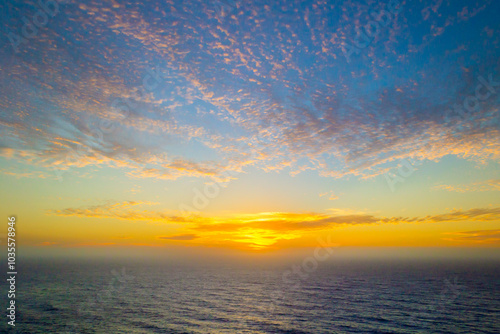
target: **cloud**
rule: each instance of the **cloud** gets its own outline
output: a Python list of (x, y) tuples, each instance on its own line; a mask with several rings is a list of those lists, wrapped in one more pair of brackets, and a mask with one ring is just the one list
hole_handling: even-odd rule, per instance
[(487, 243), (485, 244), (494, 243), (500, 243), (500, 230), (480, 230), (478, 231), (468, 231), (460, 232), (446, 233), (447, 235), (451, 235), (451, 238), (447, 238), (446, 240), (455, 241), (469, 242), (480, 243)]
[(17, 170), (17, 171), (13, 170), (9, 171), (9, 170), (2, 169), (1, 168), (0, 173), (7, 175), (13, 176), (19, 179), (20, 178), (40, 178), (44, 179), (49, 178), (55, 178), (55, 175), (51, 175), (50, 173), (39, 171), (29, 171), (25, 172)]
[(160, 239), (184, 241), (195, 240), (200, 243), (209, 242), (223, 244), (228, 241), (250, 245), (255, 248), (261, 248), (270, 246), (281, 240), (296, 239), (310, 232), (332, 229), (341, 226), (396, 224), (457, 222), (464, 221), (477, 222), (500, 221), (500, 208), (476, 208), (468, 210), (457, 210), (447, 213), (429, 216), (415, 217), (378, 217), (373, 214), (349, 212), (341, 210), (332, 210), (330, 214), (310, 212), (297, 213), (291, 212), (266, 212), (254, 214), (224, 216), (218, 217), (194, 215), (188, 216), (173, 211), (165, 212), (137, 209), (141, 206), (149, 206), (155, 203), (146, 202), (126, 201), (91, 206), (84, 208), (69, 208), (61, 210), (52, 210), (47, 213), (51, 215), (96, 218), (152, 221), (160, 223), (181, 225), (180, 229), (183, 233), (170, 236), (159, 236)]
[(141, 210), (136, 207), (149, 206), (158, 204), (145, 201), (125, 201), (123, 202), (114, 202), (78, 208), (69, 208), (57, 210), (47, 210), (48, 215), (101, 218), (111, 218), (129, 220), (144, 220), (163, 221), (167, 223), (198, 223), (193, 229), (207, 231), (231, 230), (241, 228), (269, 228), (283, 231), (290, 230), (313, 229), (337, 225), (353, 225), (383, 223), (425, 223), (471, 221), (492, 221), (500, 219), (500, 208), (477, 208), (466, 210), (455, 210), (448, 213), (418, 217), (377, 217), (370, 214), (331, 209), (332, 214), (327, 214), (311, 212), (300, 213), (286, 212), (265, 212), (257, 214), (237, 215), (230, 217), (205, 217), (198, 215), (190, 215), (172, 210), (168, 212)]
[(432, 216), (428, 216), (419, 219), (419, 221), (428, 222), (447, 222), (470, 221), (492, 221), (500, 219), (500, 207), (495, 208), (476, 208), (464, 211), (460, 210), (452, 211), (451, 213), (441, 214)]
[(470, 192), (496, 191), (500, 191), (500, 179), (493, 179), (489, 180), (476, 182), (470, 184), (454, 185), (437, 185), (432, 189), (439, 190), (446, 190), (446, 191), (463, 193)]
[[(108, 2), (90, 1), (82, 5), (64, 4), (71, 12), (72, 32), (67, 34), (68, 18), (61, 13), (42, 34), (22, 45), (23, 51), (15, 55), (8, 44), (0, 53), (4, 66), (0, 76), (0, 107), (1, 155), (44, 169), (57, 168), (64, 170), (88, 166), (104, 166), (123, 170), (131, 177), (149, 177), (173, 180), (182, 177), (214, 178), (226, 171), (239, 171), (248, 166), (269, 170), (286, 170), (293, 175), (312, 169), (322, 176), (371, 178), (394, 170), (401, 158), (435, 162), (448, 155), (483, 163), (499, 160), (498, 93), (492, 94), (475, 111), (465, 111), (448, 120), (447, 110), (473, 96), (480, 76), (498, 81), (498, 34), (482, 33), (487, 26), (496, 27), (496, 3), (475, 2), (465, 8), (453, 3), (419, 3), (411, 12), (417, 16), (396, 15), (372, 42), (347, 64), (341, 47), (356, 37), (356, 28), (366, 25), (371, 13), (386, 9), (386, 4), (345, 1), (340, 5), (293, 2), (266, 7), (250, 3), (239, 3), (230, 16), (223, 19), (214, 12), (213, 5), (194, 0), (152, 6), (150, 2), (129, 2), (125, 5)], [(7, 30), (18, 31), (24, 12), (14, 8), (4, 23)], [(455, 33), (452, 43), (438, 43), (448, 32)], [(461, 33), (464, 29), (482, 38), (472, 39)], [(471, 19), (480, 13), (482, 23), (476, 26)], [(117, 99), (128, 102), (120, 108), (112, 105)], [(153, 76), (160, 83), (147, 90)], [(403, 4), (403, 12), (408, 11), (408, 4)]]
[(320, 198), (321, 197), (329, 195), (328, 199), (331, 200), (335, 200), (339, 198), (339, 197), (332, 192), (327, 192), (319, 194)]
[(171, 240), (186, 241), (193, 240), (197, 238), (197, 235), (193, 234), (180, 234), (182, 235), (164, 236), (160, 236), (157, 238), (162, 239)]
[(46, 212), (50, 215), (63, 216), (69, 217), (102, 218), (128, 220), (140, 220), (169, 223), (183, 223), (192, 221), (194, 218), (174, 215), (166, 212), (161, 212), (146, 210), (141, 210), (136, 207), (143, 206), (150, 206), (156, 203), (141, 201), (125, 201), (123, 202), (108, 203), (78, 208), (68, 208), (60, 210), (50, 210)]
[(477, 208), (466, 210), (455, 210), (449, 213), (419, 217), (399, 217), (381, 218), (380, 223), (430, 223), (453, 222), (468, 221), (470, 222), (479, 221), (483, 222), (500, 220), (500, 207), (495, 208)]
[(335, 200), (339, 198), (337, 195), (333, 194), (332, 193), (329, 197), (329, 200)]
[(163, 165), (159, 168), (149, 168), (135, 169), (128, 174), (137, 178), (144, 178), (167, 179), (174, 180), (183, 177), (208, 177), (217, 182), (227, 182), (234, 178), (230, 176), (236, 174), (230, 169), (215, 164), (210, 162), (204, 163), (198, 163), (181, 159), (176, 159), (173, 161)]

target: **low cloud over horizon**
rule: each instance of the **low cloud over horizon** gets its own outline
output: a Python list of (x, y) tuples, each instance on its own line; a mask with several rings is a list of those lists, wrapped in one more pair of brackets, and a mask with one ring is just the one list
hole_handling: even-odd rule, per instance
[[(151, 211), (143, 208), (156, 204), (128, 201), (119, 203), (109, 203), (79, 208), (68, 208), (60, 210), (49, 210), (47, 214), (57, 216), (87, 218), (114, 219), (133, 221), (144, 221), (152, 223), (175, 224), (179, 226), (177, 231), (186, 233), (158, 236), (159, 240), (190, 241), (208, 236), (212, 243), (214, 239), (229, 240), (262, 248), (272, 245), (278, 241), (300, 238), (306, 233), (313, 231), (327, 231), (335, 227), (365, 225), (402, 224), (440, 223), (453, 222), (487, 222), (500, 220), (500, 207), (492, 208), (478, 208), (466, 210), (453, 210), (447, 213), (417, 217), (377, 217), (376, 215), (360, 213), (342, 214), (328, 214), (309, 212), (302, 213), (282, 212), (266, 212), (255, 214), (233, 214), (204, 216), (199, 214), (176, 211), (168, 212)], [(466, 241), (468, 237), (457, 234), (461, 236), (460, 240)]]

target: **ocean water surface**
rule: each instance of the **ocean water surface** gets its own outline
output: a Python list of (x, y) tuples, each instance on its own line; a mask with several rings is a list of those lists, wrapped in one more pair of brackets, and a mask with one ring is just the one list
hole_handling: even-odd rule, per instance
[[(17, 313), (15, 329), (9, 328), (5, 319), (0, 326), (0, 331), (8, 333), (253, 333), (500, 333), (500, 270), (497, 262), (424, 261), (382, 260), (331, 261), (305, 271), (292, 263), (275, 265), (235, 264), (181, 264), (177, 263), (74, 260), (20, 261), (16, 299)], [(2, 282), (2, 291), (6, 291), (6, 284)]]

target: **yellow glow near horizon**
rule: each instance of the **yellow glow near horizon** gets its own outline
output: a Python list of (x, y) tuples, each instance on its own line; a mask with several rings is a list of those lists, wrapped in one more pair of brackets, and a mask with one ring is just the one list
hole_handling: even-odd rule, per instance
[[(449, 212), (432, 216), (414, 217), (379, 217), (365, 212), (357, 213), (351, 211), (331, 214), (320, 213), (266, 212), (251, 214), (226, 214), (218, 216), (205, 216), (197, 215), (180, 217), (174, 213), (170, 215), (146, 210), (126, 203), (125, 205), (115, 204), (104, 207), (91, 207), (86, 209), (55, 211), (49, 216), (45, 216), (42, 221), (44, 228), (37, 228), (25, 232), (24, 240), (31, 245), (47, 247), (94, 245), (148, 245), (158, 247), (172, 245), (217, 247), (245, 250), (274, 250), (317, 246), (319, 238), (329, 237), (335, 243), (344, 246), (407, 246), (418, 247), (473, 246), (485, 247), (498, 246), (500, 241), (497, 235), (500, 228), (497, 208)], [(474, 221), (474, 230), (470, 226), (470, 221)]]

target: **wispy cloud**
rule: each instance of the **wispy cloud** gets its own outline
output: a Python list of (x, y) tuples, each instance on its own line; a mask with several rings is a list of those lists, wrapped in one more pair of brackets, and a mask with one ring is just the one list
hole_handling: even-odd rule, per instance
[(471, 192), (495, 191), (500, 191), (500, 179), (493, 179), (489, 180), (467, 184), (455, 185), (437, 185), (432, 189), (439, 190), (443, 190), (462, 193)]
[(157, 238), (162, 239), (169, 240), (186, 241), (193, 240), (197, 238), (197, 235), (193, 234), (182, 234), (180, 235), (164, 236), (160, 236)]
[(231, 177), (225, 174), (228, 169), (212, 162), (200, 163), (180, 159), (176, 159), (173, 161), (165, 164), (158, 168), (149, 168), (135, 169), (128, 174), (138, 178), (144, 178), (167, 179), (174, 180), (181, 177), (208, 177), (219, 182), (225, 182), (231, 180)]
[(333, 193), (335, 192), (327, 192), (319, 194), (319, 198), (320, 197), (328, 196), (328, 199), (331, 200), (335, 200), (339, 198), (338, 196)]
[(480, 243), (490, 244), (491, 243), (495, 244), (500, 243), (500, 230), (479, 230), (477, 231), (469, 231), (448, 233), (446, 234), (451, 236), (450, 238), (446, 238), (446, 240), (467, 242)]
[(60, 210), (47, 210), (48, 215), (81, 217), (90, 218), (107, 218), (127, 220), (139, 220), (169, 223), (180, 223), (190, 221), (193, 219), (167, 213), (141, 209), (138, 209), (141, 207), (154, 205), (156, 203), (140, 201), (126, 201), (122, 202), (110, 202), (102, 204), (78, 208), (68, 208)]

